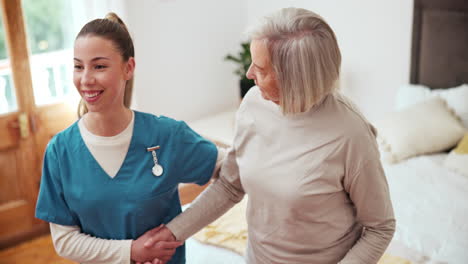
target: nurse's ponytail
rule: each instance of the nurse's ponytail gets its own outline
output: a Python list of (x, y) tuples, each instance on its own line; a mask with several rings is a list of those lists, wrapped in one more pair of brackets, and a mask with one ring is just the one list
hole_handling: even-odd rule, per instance
[[(119, 18), (117, 14), (111, 12), (106, 15), (104, 19), (96, 19), (89, 22), (82, 28), (75, 39), (89, 35), (97, 36), (112, 41), (122, 57), (124, 62), (127, 62), (130, 58), (135, 56), (133, 41), (123, 21)], [(133, 91), (133, 86), (134, 78), (129, 79), (126, 83), (123, 102), (125, 107), (129, 108)], [(85, 103), (81, 100), (78, 107), (78, 118), (82, 117), (88, 110)]]

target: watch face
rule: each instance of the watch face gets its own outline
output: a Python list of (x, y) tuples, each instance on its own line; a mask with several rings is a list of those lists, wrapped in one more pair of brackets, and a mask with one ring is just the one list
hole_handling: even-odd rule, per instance
[(163, 172), (163, 170), (162, 166), (161, 166), (158, 164), (156, 164), (152, 169), (152, 173), (156, 176), (161, 176)]

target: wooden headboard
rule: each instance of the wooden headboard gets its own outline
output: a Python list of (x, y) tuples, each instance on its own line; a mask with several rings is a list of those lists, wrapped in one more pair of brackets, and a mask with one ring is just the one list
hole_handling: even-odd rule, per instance
[(413, 25), (412, 47), (410, 83), (426, 85), (431, 88), (448, 88), (457, 86), (468, 82), (468, 0), (414, 0)]

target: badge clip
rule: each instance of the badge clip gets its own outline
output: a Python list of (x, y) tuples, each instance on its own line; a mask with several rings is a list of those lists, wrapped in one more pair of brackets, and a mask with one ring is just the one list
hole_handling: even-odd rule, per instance
[(154, 176), (161, 176), (163, 173), (163, 168), (158, 162), (156, 151), (156, 150), (160, 149), (160, 147), (159, 145), (157, 146), (147, 148), (148, 153), (149, 152), (151, 151), (152, 153), (154, 164), (153, 169), (152, 167), (152, 172)]

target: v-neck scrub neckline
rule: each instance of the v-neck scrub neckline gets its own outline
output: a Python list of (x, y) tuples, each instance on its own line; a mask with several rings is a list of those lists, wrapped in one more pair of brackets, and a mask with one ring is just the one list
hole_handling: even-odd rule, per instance
[(117, 135), (108, 137), (100, 136), (94, 134), (87, 129), (82, 118), (78, 121), (78, 126), (81, 138), (85, 146), (89, 153), (94, 159), (98, 165), (99, 169), (103, 170), (109, 178), (113, 179), (117, 176), (127, 157), (133, 136), (135, 115), (132, 110), (132, 117), (129, 123), (125, 129)]

